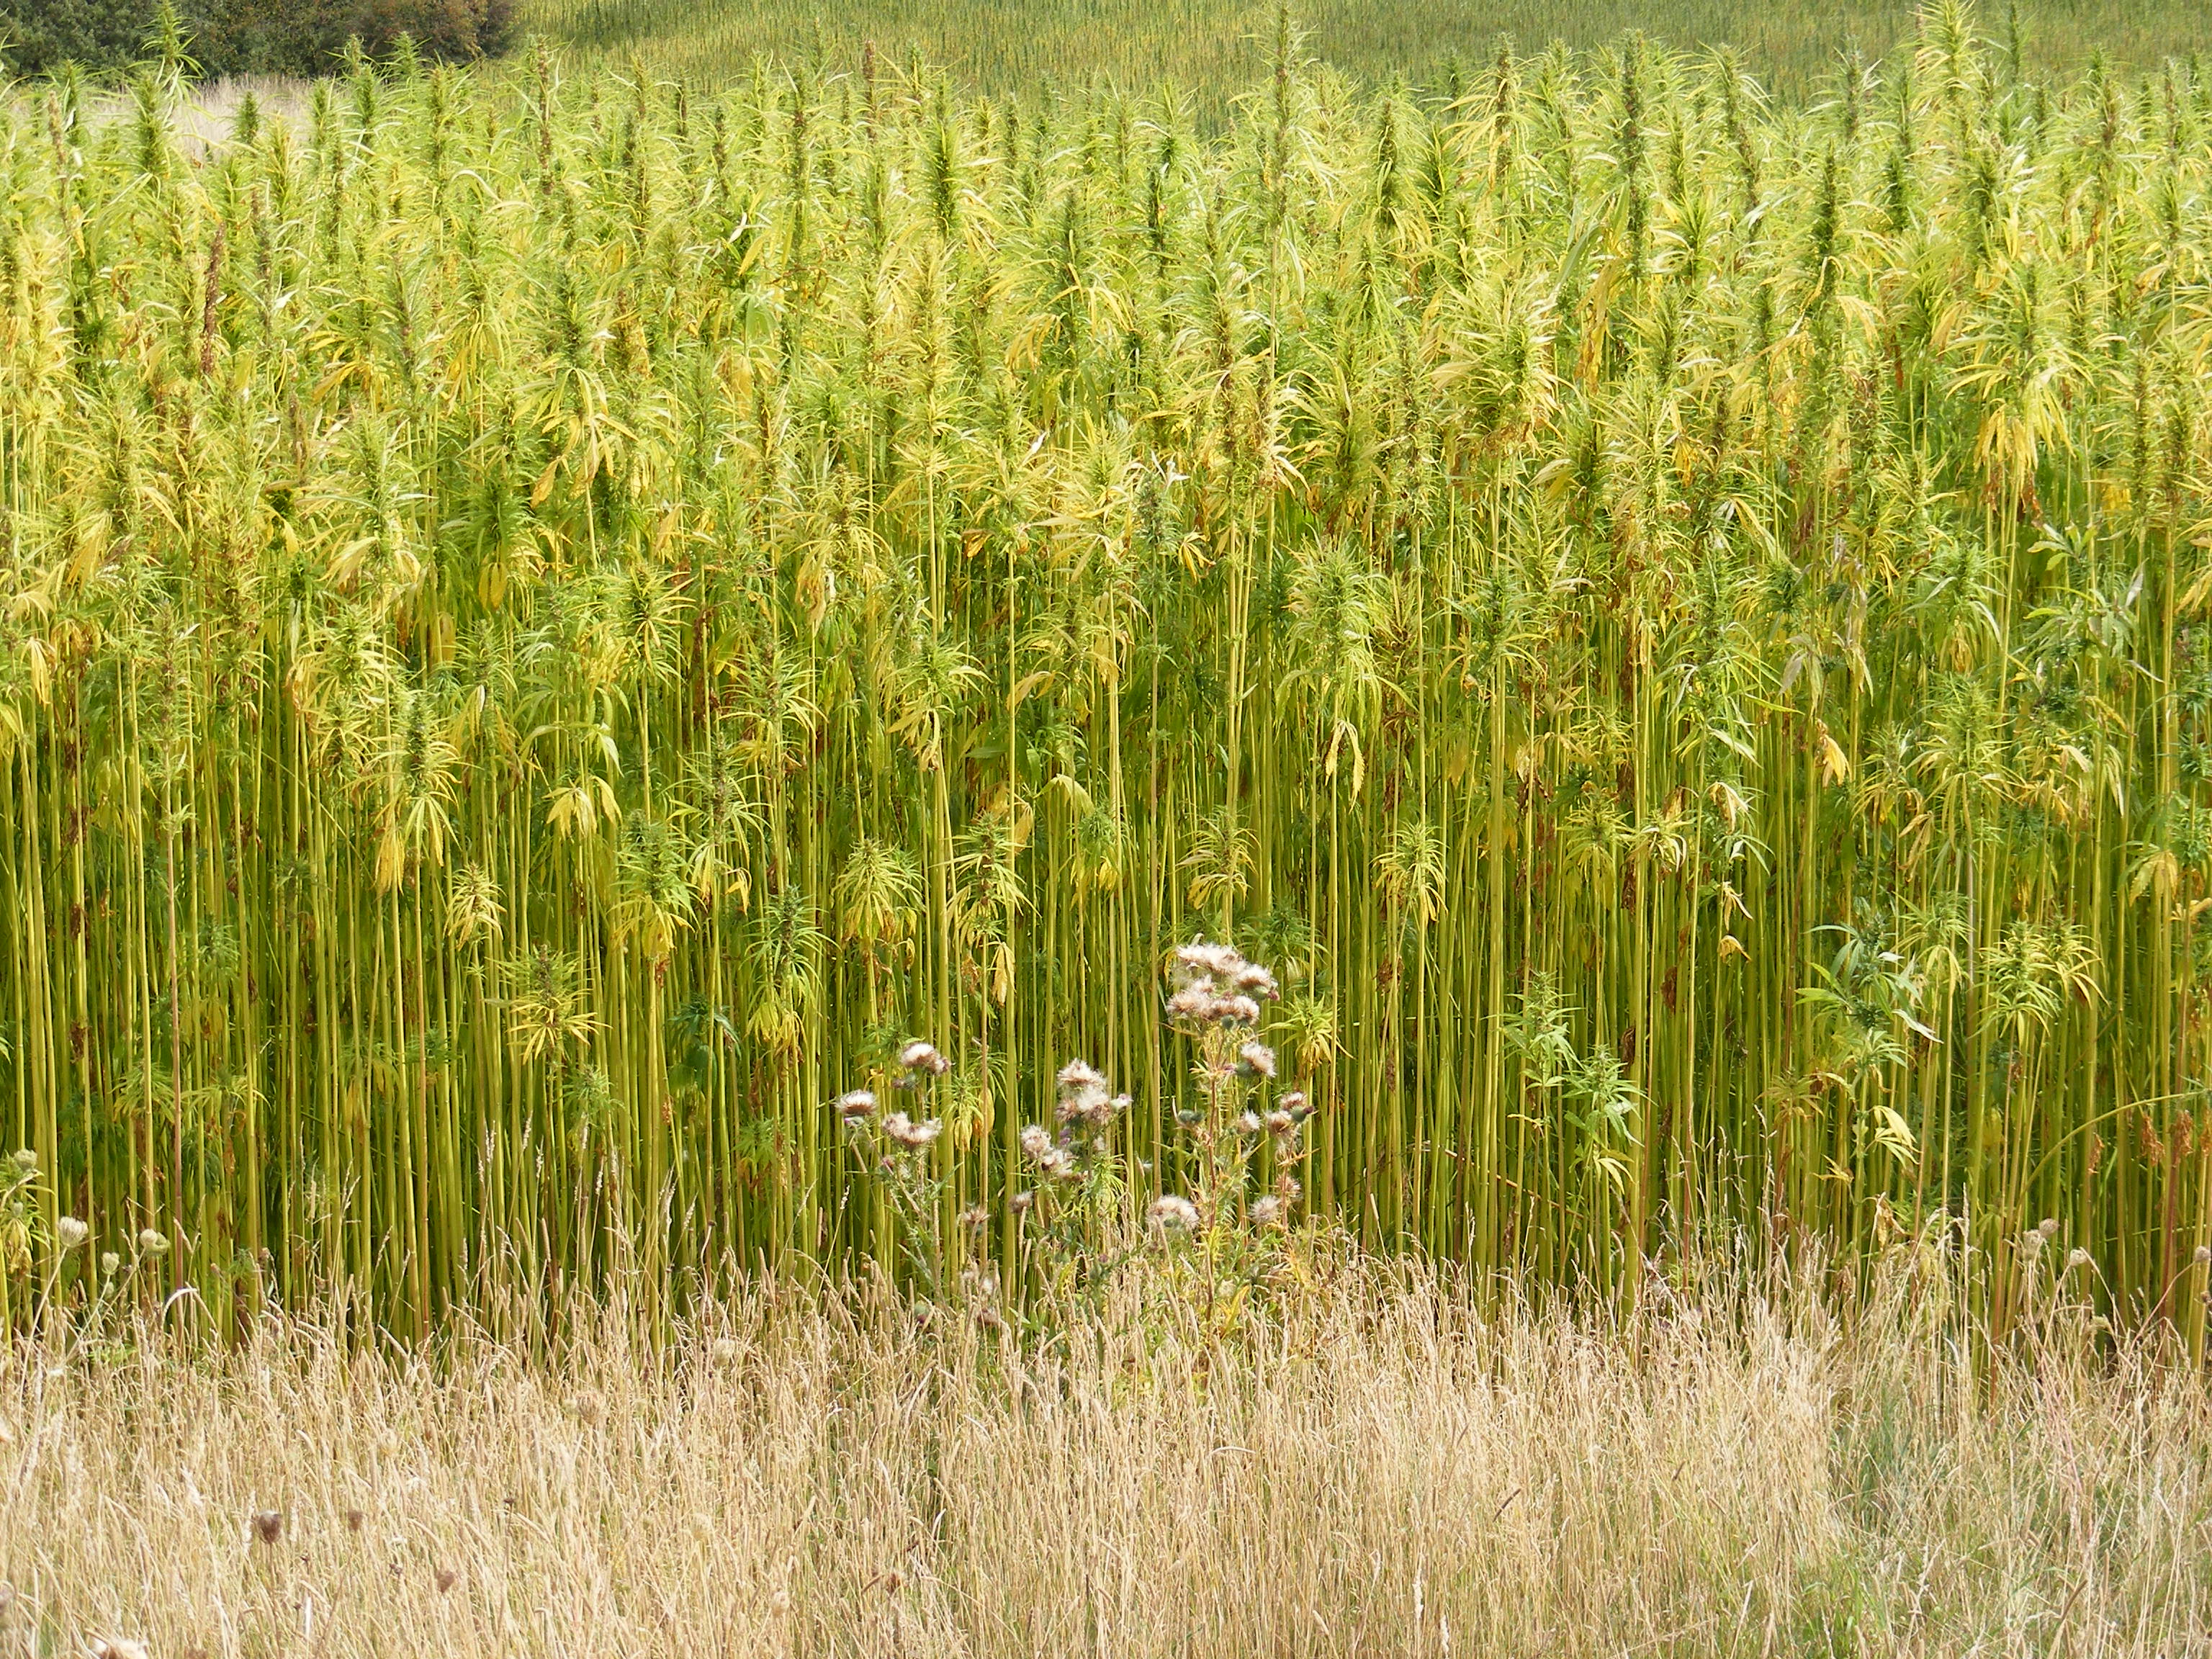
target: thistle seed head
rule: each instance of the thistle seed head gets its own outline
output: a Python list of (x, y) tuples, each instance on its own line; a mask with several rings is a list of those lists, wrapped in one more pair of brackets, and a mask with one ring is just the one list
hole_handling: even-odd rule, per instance
[(1271, 1000), (1278, 994), (1278, 986), (1273, 975), (1268, 969), (1246, 961), (1231, 977), (1231, 981), (1237, 990), (1258, 1000)]
[(887, 1136), (902, 1146), (913, 1149), (923, 1148), (933, 1142), (941, 1134), (942, 1124), (935, 1120), (918, 1123), (914, 1121), (904, 1112), (894, 1112), (883, 1121), (883, 1130)]
[(841, 1095), (834, 1103), (842, 1120), (852, 1122), (865, 1118), (875, 1110), (878, 1100), (872, 1091), (866, 1089), (857, 1089)]
[(86, 1223), (73, 1216), (63, 1216), (57, 1220), (55, 1226), (56, 1242), (62, 1254), (69, 1254), (82, 1247), (88, 1240), (89, 1231)]
[(165, 1233), (150, 1227), (142, 1231), (137, 1237), (138, 1248), (143, 1255), (157, 1256), (166, 1253), (170, 1246)]
[(1277, 1065), (1275, 1054), (1272, 1048), (1256, 1041), (1249, 1041), (1241, 1046), (1238, 1052), (1240, 1059), (1251, 1072), (1260, 1077), (1272, 1080), (1276, 1075)]
[(932, 1042), (917, 1039), (904, 1045), (898, 1057), (900, 1065), (910, 1073), (933, 1077), (942, 1076), (950, 1070), (951, 1063)]
[(275, 1510), (256, 1511), (252, 1517), (252, 1525), (255, 1535), (264, 1546), (273, 1546), (280, 1539), (283, 1525), (282, 1511)]
[(1270, 1194), (1255, 1200), (1250, 1208), (1250, 1218), (1255, 1225), (1264, 1228), (1278, 1225), (1284, 1221), (1287, 1206), (1283, 1198)]
[(1231, 978), (1242, 968), (1247, 965), (1241, 955), (1228, 945), (1213, 944), (1200, 939), (1176, 949), (1175, 961), (1187, 976)]
[(1181, 1023), (1205, 1020), (1215, 1000), (1210, 987), (1194, 983), (1177, 991), (1168, 1001), (1168, 1014), (1170, 1020)]
[(1077, 1060), (1069, 1061), (1057, 1074), (1056, 1085), (1062, 1096), (1083, 1094), (1094, 1090), (1103, 1091), (1107, 1085), (1107, 1079), (1086, 1061)]
[(1199, 1216), (1195, 1206), (1188, 1199), (1177, 1194), (1164, 1194), (1153, 1202), (1147, 1213), (1154, 1226), (1168, 1231), (1188, 1231), (1198, 1226)]

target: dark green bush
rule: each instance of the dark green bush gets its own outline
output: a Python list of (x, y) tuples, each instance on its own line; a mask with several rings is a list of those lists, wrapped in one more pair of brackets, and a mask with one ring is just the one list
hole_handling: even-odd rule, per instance
[[(326, 70), (338, 61), (349, 40), (357, 38), (371, 55), (383, 55), (408, 35), (424, 55), (459, 60), (497, 52), (507, 44), (513, 27), (514, 0), (185, 0), (181, 11), (192, 58), (208, 76), (247, 73), (312, 74)], [(95, 70), (117, 68), (146, 53), (150, 10), (143, 0), (0, 0), (0, 56), (17, 75), (46, 75), (70, 59)]]

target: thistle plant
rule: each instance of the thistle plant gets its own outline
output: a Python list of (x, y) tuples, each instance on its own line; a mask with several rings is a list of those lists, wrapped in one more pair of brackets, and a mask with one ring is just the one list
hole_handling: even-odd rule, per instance
[(917, 1038), (900, 1045), (894, 1066), (896, 1100), (881, 1100), (872, 1089), (855, 1089), (838, 1097), (832, 1105), (864, 1178), (884, 1194), (889, 1203), (891, 1231), (898, 1249), (924, 1296), (934, 1297), (945, 1289), (947, 1255), (943, 1210), (946, 1183), (933, 1151), (944, 1131), (941, 1121), (922, 1116), (933, 1087), (951, 1070), (951, 1062), (933, 1043)]
[(1066, 1063), (1054, 1078), (1055, 1125), (1028, 1124), (1021, 1128), (1018, 1140), (1023, 1163), (1033, 1183), (1013, 1194), (1008, 1206), (1028, 1253), (1038, 1258), (1050, 1289), (1059, 1292), (1100, 1280), (1126, 1257), (1127, 1170), (1115, 1146), (1116, 1130), (1133, 1104), (1129, 1095), (1113, 1093), (1105, 1076), (1085, 1060)]
[(1193, 1237), (1213, 1255), (1215, 1243), (1242, 1230), (1285, 1226), (1304, 1190), (1296, 1172), (1306, 1157), (1301, 1137), (1312, 1109), (1303, 1090), (1274, 1091), (1279, 1069), (1275, 1052), (1258, 1036), (1263, 1006), (1279, 995), (1275, 975), (1228, 946), (1200, 939), (1176, 950), (1166, 971), (1165, 1023), (1193, 1046), (1192, 1071), (1200, 1103), (1181, 1109), (1176, 1117), (1191, 1148), (1189, 1194), (1164, 1194), (1152, 1204), (1147, 1219), (1164, 1235)]

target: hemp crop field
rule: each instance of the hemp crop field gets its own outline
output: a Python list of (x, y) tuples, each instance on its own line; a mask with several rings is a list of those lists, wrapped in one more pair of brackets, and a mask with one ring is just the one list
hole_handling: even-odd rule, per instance
[(1207, 934), (1276, 971), (1246, 1033), (1273, 1048), (1252, 1110), (1301, 1095), (1300, 1136), (1237, 1166), (1295, 1216), (1337, 1218), (1360, 1241), (1632, 1297), (1647, 1262), (1701, 1239), (1820, 1240), (1847, 1257), (1948, 1218), (1966, 1225), (2000, 1330), (2043, 1237), (2083, 1255), (2112, 1316), (2203, 1335), (2212, 635), (2206, 631), (2205, 185), (2212, 87), (2185, 70), (2023, 81), (1951, 10), (1810, 106), (1768, 100), (1728, 62), (1651, 46), (1488, 61), (1455, 104), (1354, 90), (1278, 38), (1273, 73), (1217, 137), (1158, 94), (997, 104), (867, 58), (709, 89), (558, 64), (360, 66), (283, 121), (246, 106), (213, 145), (180, 143), (177, 67), (152, 64), (104, 115), (72, 84), (18, 90), (0, 151), (0, 732), (9, 779), (0, 851), (0, 1115), (32, 1159), (11, 1187), (12, 1320), (64, 1216), (91, 1228), (76, 1296), (151, 1254), (222, 1322), (337, 1288), (405, 1334), (500, 1289), (642, 1284), (675, 1305), (751, 1264), (894, 1258), (901, 1220), (832, 1100), (896, 1078), (902, 1043), (938, 1044), (925, 1167), (951, 1269), (1022, 1272), (1036, 1159), (1020, 1138), (1075, 1055), (1133, 1097), (1106, 1132), (1129, 1214), (1213, 1167), (1184, 1129), (1218, 1103), (1192, 1033), (1160, 1018), (1169, 952)]

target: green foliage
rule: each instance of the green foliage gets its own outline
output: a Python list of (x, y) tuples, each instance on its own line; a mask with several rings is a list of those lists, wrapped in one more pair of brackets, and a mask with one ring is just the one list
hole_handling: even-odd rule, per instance
[[(501, 52), (512, 38), (513, 0), (181, 0), (174, 13), (179, 35), (196, 68), (208, 75), (328, 73), (339, 66), (349, 41), (357, 40), (372, 56), (390, 53), (405, 36), (419, 53), (459, 60)], [(52, 74), (67, 62), (93, 71), (114, 70), (158, 54), (159, 23), (143, 5), (112, 0), (0, 0), (0, 52), (14, 71), (32, 76)]]

